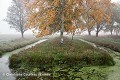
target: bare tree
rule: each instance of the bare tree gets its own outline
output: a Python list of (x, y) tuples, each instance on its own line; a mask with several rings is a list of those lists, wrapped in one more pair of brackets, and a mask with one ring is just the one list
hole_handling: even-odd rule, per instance
[(25, 28), (24, 23), (25, 25), (25, 10), (22, 3), (22, 0), (12, 0), (12, 4), (8, 9), (7, 15), (7, 19), (4, 20), (6, 21), (10, 24), (10, 28), (14, 28), (16, 30), (21, 33), (23, 39), (24, 37), (24, 32), (26, 31)]

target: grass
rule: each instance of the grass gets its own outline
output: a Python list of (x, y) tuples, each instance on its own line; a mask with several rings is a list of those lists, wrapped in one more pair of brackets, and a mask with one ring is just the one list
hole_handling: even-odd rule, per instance
[[(81, 80), (85, 79), (90, 80), (103, 80), (105, 79), (100, 79), (106, 76), (104, 76), (104, 73), (100, 72), (100, 69), (92, 69), (88, 67), (91, 66), (95, 66), (106, 65), (110, 65), (110, 66), (115, 64), (113, 59), (108, 53), (95, 48), (92, 46), (88, 44), (76, 39), (72, 41), (72, 40), (68, 38), (64, 38), (65, 42), (63, 46), (61, 47), (59, 43), (60, 38), (54, 38), (42, 43), (37, 45), (34, 47), (21, 52), (18, 54), (14, 54), (14, 55), (10, 57), (10, 68), (15, 69), (19, 70), (17, 71), (25, 70), (29, 70), (29, 72), (33, 71), (34, 72), (48, 72), (52, 74), (52, 77), (54, 77), (54, 80), (56, 80), (61, 77), (62, 79), (64, 78), (68, 80), (72, 80), (73, 78), (77, 80)], [(89, 73), (92, 76), (88, 76)], [(78, 78), (80, 79), (77, 79)], [(90, 79), (87, 79), (88, 78)]]
[[(105, 80), (120, 80), (120, 37), (118, 36), (102, 36), (98, 37), (90, 36), (81, 36), (83, 37), (79, 37), (80, 38), (82, 38), (86, 40), (97, 44), (108, 48), (107, 51), (109, 51), (110, 55), (114, 58), (115, 64), (116, 62), (115, 66), (113, 66), (102, 68), (103, 69), (107, 69), (106, 73), (107, 75), (107, 79)], [(78, 35), (77, 37), (78, 38)]]
[(12, 51), (19, 48), (23, 47), (27, 45), (35, 42), (39, 40), (40, 39), (34, 38), (27, 38), (25, 39), (17, 39), (5, 41), (0, 41), (0, 56), (5, 53), (8, 52)]
[(120, 52), (120, 37), (118, 36), (102, 36), (98, 37), (92, 36), (82, 36), (79, 38), (82, 38), (88, 41), (98, 44), (98, 45), (106, 47), (118, 52)]

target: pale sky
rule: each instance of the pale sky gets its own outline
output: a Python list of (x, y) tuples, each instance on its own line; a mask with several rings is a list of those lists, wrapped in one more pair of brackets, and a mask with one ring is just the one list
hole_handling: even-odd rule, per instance
[(110, 0), (113, 2), (120, 2), (120, 0)]
[(6, 18), (7, 12), (8, 7), (11, 5), (11, 1), (13, 0), (0, 0), (0, 34), (3, 33), (9, 33), (10, 32), (11, 33), (15, 31), (13, 30), (14, 31), (10, 30), (9, 25), (5, 22), (2, 20)]
[[(10, 29), (8, 23), (2, 20), (6, 18), (7, 12), (8, 7), (11, 5), (11, 1), (13, 0), (0, 0), (0, 34), (16, 34), (18, 32), (13, 29)], [(116, 2), (119, 1), (120, 3), (120, 0), (112, 0), (112, 2)], [(28, 33), (29, 33), (29, 32), (28, 31)]]

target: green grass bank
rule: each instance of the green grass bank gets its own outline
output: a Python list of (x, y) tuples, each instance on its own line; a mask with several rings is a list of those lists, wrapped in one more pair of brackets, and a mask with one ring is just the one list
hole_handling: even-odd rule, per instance
[(92, 42), (101, 46), (109, 48), (115, 51), (120, 52), (120, 36), (101, 36), (97, 37), (93, 36), (76, 36), (77, 38), (81, 38), (88, 41)]
[(36, 46), (21, 52), (18, 54), (14, 54), (14, 55), (10, 57), (10, 68), (20, 71), (22, 70), (23, 71), (27, 70), (30, 72), (46, 72), (51, 74), (52, 78), (51, 80), (59, 80), (60, 76), (62, 79), (63, 80), (65, 79), (70, 80), (75, 80), (73, 79), (80, 80), (86, 79), (89, 80), (104, 80), (105, 78), (105, 76), (103, 72), (98, 68), (97, 69), (93, 67), (92, 69), (90, 66), (111, 66), (115, 64), (113, 59), (108, 53), (95, 48), (92, 46), (88, 44), (76, 39), (72, 40), (68, 38), (64, 38), (64, 45), (62, 46), (60, 46), (60, 40), (57, 36), (57, 38), (51, 39), (40, 44), (36, 45)]
[(7, 41), (1, 41), (0, 44), (0, 55), (1, 57), (4, 53), (12, 51), (20, 48), (33, 43), (40, 40), (40, 37), (39, 39), (37, 38), (23, 38), (25, 39), (20, 38), (22, 39), (18, 39)]

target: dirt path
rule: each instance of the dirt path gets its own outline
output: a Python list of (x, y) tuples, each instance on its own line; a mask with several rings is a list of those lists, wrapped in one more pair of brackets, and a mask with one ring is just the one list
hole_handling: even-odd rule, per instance
[(114, 51), (107, 48), (103, 47), (100, 46), (100, 47), (93, 43), (86, 41), (82, 39), (78, 39), (89, 44), (93, 46), (94, 47), (104, 50), (110, 53), (110, 55), (115, 59), (113, 60), (117, 63), (113, 66), (107, 67), (105, 67), (107, 71), (106, 70), (108, 77), (107, 75), (107, 80), (120, 80), (120, 53)]

